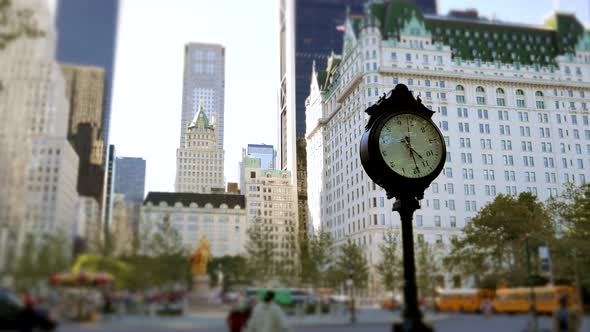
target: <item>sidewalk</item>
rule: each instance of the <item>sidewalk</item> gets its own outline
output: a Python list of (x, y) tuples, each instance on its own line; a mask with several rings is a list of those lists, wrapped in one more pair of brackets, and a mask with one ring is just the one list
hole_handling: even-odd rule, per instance
[[(186, 330), (217, 328), (226, 326), (225, 320), (227, 313), (223, 312), (210, 312), (208, 313), (190, 313), (183, 316), (177, 317), (129, 315), (115, 316), (101, 321), (79, 324), (70, 324), (66, 323), (65, 325), (74, 325), (86, 329), (107, 329), (110, 327), (120, 327), (139, 328), (143, 330), (165, 329)], [(327, 326), (350, 325), (350, 319), (348, 313), (343, 315), (329, 314), (318, 315), (288, 316), (289, 325), (293, 327), (312, 326)], [(362, 309), (357, 312), (357, 325), (378, 324), (387, 324), (399, 319), (399, 311), (393, 312), (384, 310), (370, 309)], [(447, 319), (449, 316), (442, 314), (425, 314), (425, 321), (430, 322)]]

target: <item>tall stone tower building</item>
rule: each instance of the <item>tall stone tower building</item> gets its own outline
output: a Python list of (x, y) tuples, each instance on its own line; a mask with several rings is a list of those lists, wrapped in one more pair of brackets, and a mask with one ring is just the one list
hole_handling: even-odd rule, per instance
[[(114, 76), (116, 46), (117, 42), (117, 31), (118, 27), (120, 0), (103, 0), (99, 1), (89, 0), (58, 0), (56, 8), (56, 18), (55, 23), (58, 35), (56, 55), (59, 62), (89, 66), (96, 66), (103, 69), (102, 82), (104, 88), (101, 92), (101, 102), (105, 104), (101, 110), (102, 120), (104, 124), (101, 128), (103, 141), (108, 145), (111, 100)], [(102, 158), (106, 158), (106, 150), (104, 148)]]
[(185, 135), (184, 139), (184, 143), (177, 151), (177, 169), (175, 187), (175, 192), (187, 192), (206, 193), (218, 190), (223, 192), (224, 186), (224, 166), (223, 162), (224, 158), (224, 151), (217, 144), (217, 129), (214, 123), (210, 121), (205, 111), (204, 105), (201, 104), (192, 121), (188, 124), (184, 131)]
[(93, 197), (98, 203), (102, 202), (102, 196), (104, 181), (104, 162), (105, 144), (103, 136), (103, 114), (105, 95), (105, 71), (99, 67), (70, 65), (61, 65), (66, 85), (66, 94), (70, 105), (68, 129), (68, 139), (76, 151), (80, 159), (78, 170), (79, 175), (77, 185), (79, 195)]
[(204, 111), (207, 117), (216, 123), (216, 144), (218, 149), (223, 150), (224, 120), (225, 60), (225, 47), (216, 44), (190, 43), (185, 45), (185, 57), (183, 87), (183, 97), (181, 125), (180, 147), (184, 148), (186, 144), (185, 137), (186, 127), (202, 102)]
[[(76, 213), (77, 192), (76, 187), (78, 156), (67, 141), (68, 109), (62, 73), (55, 59), (55, 35), (52, 24), (52, 16), (43, 0), (24, 0), (8, 4), (7, 21), (2, 22), (3, 37), (7, 33), (16, 37), (9, 43), (0, 45), (0, 123), (0, 171), (0, 270), (11, 260), (11, 256), (18, 255), (19, 248), (26, 237), (42, 240), (42, 235), (59, 234), (70, 240)], [(25, 23), (13, 18), (21, 16), (29, 12)]]

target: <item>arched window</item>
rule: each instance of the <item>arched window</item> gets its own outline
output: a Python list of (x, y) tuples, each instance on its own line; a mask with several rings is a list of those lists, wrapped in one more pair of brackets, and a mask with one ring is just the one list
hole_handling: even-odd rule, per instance
[(536, 91), (535, 94), (536, 97), (543, 97), (543, 93), (540, 91)]
[(503, 94), (505, 93), (503, 89), (501, 88), (497, 88), (496, 91), (497, 94)]
[(484, 93), (485, 91), (483, 87), (479, 86), (476, 88), (476, 92), (479, 93)]
[(465, 104), (465, 102), (464, 87), (461, 85), (457, 85), (455, 91), (456, 89), (457, 94), (456, 95), (456, 103), (459, 104)]
[(519, 89), (516, 90), (516, 95), (524, 95), (524, 94), (523, 90)]

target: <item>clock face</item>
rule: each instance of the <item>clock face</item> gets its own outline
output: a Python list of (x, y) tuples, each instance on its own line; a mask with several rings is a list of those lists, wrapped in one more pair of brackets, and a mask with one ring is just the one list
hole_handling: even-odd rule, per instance
[(411, 178), (421, 178), (426, 176), (435, 171), (442, 159), (444, 149), (442, 139), (436, 127), (429, 121), (421, 116), (409, 113), (402, 113), (392, 117), (383, 126), (379, 135), (379, 149), (384, 160), (391, 169), (398, 174), (404, 177)]

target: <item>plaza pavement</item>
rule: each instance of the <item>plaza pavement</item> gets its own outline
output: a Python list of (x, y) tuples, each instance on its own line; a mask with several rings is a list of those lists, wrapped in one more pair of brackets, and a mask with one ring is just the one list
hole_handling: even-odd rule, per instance
[[(207, 313), (193, 313), (178, 317), (168, 317), (133, 315), (126, 315), (114, 316), (94, 322), (77, 324), (69, 323), (63, 324), (61, 331), (74, 331), (83, 330), (106, 331), (119, 331), (120, 329), (131, 330), (192, 330), (196, 329), (207, 330), (216, 330), (225, 328), (226, 324), (225, 319), (228, 313), (224, 312), (209, 312)], [(306, 315), (302, 316), (287, 316), (289, 325), (295, 327), (342, 327), (350, 324), (350, 318), (347, 312), (339, 314)], [(390, 311), (378, 309), (362, 309), (357, 311), (357, 325), (375, 324), (390, 325), (394, 320), (399, 319), (400, 311)], [(426, 321), (436, 322), (448, 318), (447, 314), (433, 314), (426, 314)]]

